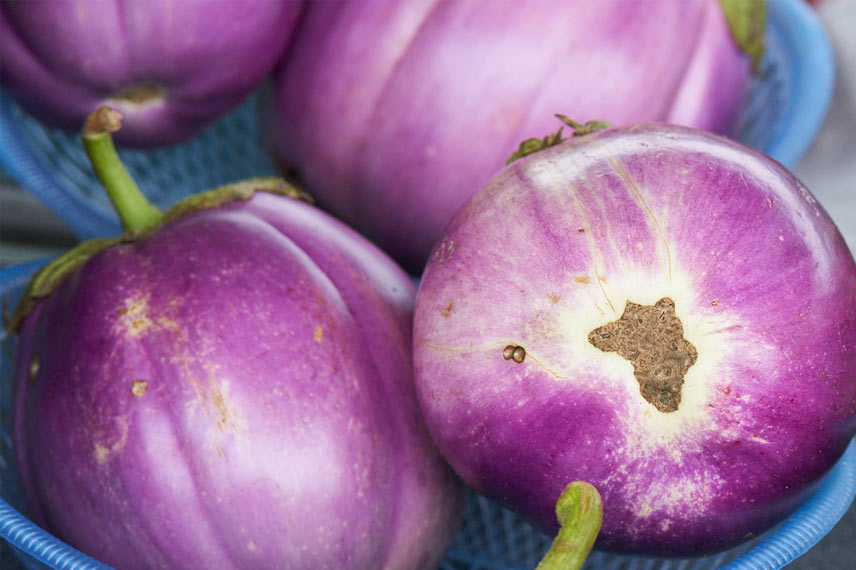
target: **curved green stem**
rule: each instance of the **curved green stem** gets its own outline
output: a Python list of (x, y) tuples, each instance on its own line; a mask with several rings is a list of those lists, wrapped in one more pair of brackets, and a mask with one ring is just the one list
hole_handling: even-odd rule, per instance
[(601, 498), (596, 488), (587, 482), (575, 481), (567, 485), (557, 502), (556, 513), (561, 526), (559, 532), (552, 545), (535, 570), (580, 570), (593, 546), (601, 526), (603, 509)]
[(105, 188), (126, 232), (137, 233), (157, 223), (161, 217), (161, 212), (146, 199), (121, 162), (117, 153), (110, 133), (118, 131), (121, 127), (121, 115), (109, 107), (101, 106), (88, 116), (82, 132), (83, 144), (97, 177)]

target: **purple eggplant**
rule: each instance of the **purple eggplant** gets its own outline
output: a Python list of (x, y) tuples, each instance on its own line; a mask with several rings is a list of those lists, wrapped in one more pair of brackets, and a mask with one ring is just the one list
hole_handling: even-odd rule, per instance
[(464, 491), (437, 451), (422, 422), (412, 380), (411, 329), (414, 284), (402, 270), (361, 236), (298, 197), (298, 191), (277, 179), (249, 180), (190, 198), (163, 215), (146, 203), (119, 163), (108, 134), (116, 115), (101, 109), (83, 136), (97, 173), (107, 187), (127, 230), (124, 238), (87, 242), (38, 273), (17, 312), (19, 335), (13, 390), (13, 437), (24, 494), (31, 519), (75, 547), (119, 569), (365, 569), (433, 570), (439, 564), (458, 523)]
[(458, 207), (500, 168), (522, 138), (552, 129), (553, 113), (564, 112), (581, 121), (604, 120), (616, 125), (648, 121), (666, 121), (724, 133), (732, 131), (744, 97), (752, 63), (741, 47), (758, 59), (763, 29), (763, 3), (755, 0), (650, 0), (631, 3), (625, 0), (509, 0), (407, 1), (384, 0), (369, 2), (317, 2), (307, 6), (293, 45), (278, 73), (272, 125), (282, 165), (293, 170), (321, 205), (371, 238), (414, 274), (420, 273), (429, 251)]
[(553, 506), (568, 480), (586, 481), (598, 488), (603, 500), (603, 522), (598, 544), (600, 548), (653, 555), (699, 555), (731, 547), (770, 528), (789, 514), (814, 490), (856, 433), (856, 263), (832, 220), (804, 186), (778, 162), (725, 138), (685, 127), (647, 124), (582, 135), (513, 162), (461, 208), (433, 252), (417, 294), (414, 328), (414, 363), (418, 395), (430, 434), (455, 471), (476, 490), (508, 506), (547, 531), (557, 529)]
[(68, 0), (1, 1), (0, 6), (0, 34), (3, 38), (0, 77), (1, 84), (26, 110), (49, 125), (79, 131), (89, 113), (105, 103), (122, 113), (126, 122), (117, 136), (118, 143), (134, 146), (158, 146), (183, 141), (238, 104), (272, 72), (289, 43), (303, 1), (299, 0), (100, 0), (96, 2)]

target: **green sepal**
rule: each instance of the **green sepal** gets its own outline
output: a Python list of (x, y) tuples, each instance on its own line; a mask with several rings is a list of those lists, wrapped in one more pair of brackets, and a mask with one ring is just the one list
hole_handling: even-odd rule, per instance
[(16, 332), (24, 318), (29, 315), (41, 300), (47, 297), (69, 276), (85, 264), (91, 257), (105, 249), (120, 244), (133, 243), (156, 232), (166, 224), (193, 213), (217, 208), (229, 203), (248, 200), (257, 192), (266, 192), (304, 201), (313, 202), (309, 195), (281, 179), (272, 177), (249, 179), (220, 187), (185, 198), (168, 210), (154, 225), (138, 230), (125, 232), (121, 237), (93, 239), (79, 244), (44, 267), (34, 275), (10, 319), (4, 325), (9, 332)]
[(104, 249), (122, 241), (122, 238), (97, 238), (79, 244), (74, 247), (35, 273), (22, 296), (12, 316), (4, 325), (9, 332), (17, 331), (22, 321), (36, 306), (40, 300), (50, 295), (65, 278), (85, 263), (91, 256)]
[[(566, 140), (562, 135), (564, 127), (560, 127), (556, 132), (549, 134), (542, 138), (532, 138), (524, 140), (506, 162), (506, 165), (510, 164), (520, 158), (533, 154), (550, 147), (556, 146)], [(582, 124), (562, 114), (554, 115), (566, 126), (571, 127), (573, 131), (571, 136), (575, 137), (590, 134), (609, 127), (609, 123), (602, 121), (589, 121)]]
[(766, 24), (766, 0), (720, 0), (721, 5), (729, 30), (739, 50), (746, 54), (751, 60), (753, 68), (753, 73), (758, 74), (760, 70), (760, 64), (764, 51), (764, 36)]
[(174, 220), (196, 212), (213, 209), (232, 202), (245, 201), (251, 198), (256, 192), (266, 192), (304, 201), (310, 203), (314, 202), (310, 195), (282, 179), (275, 177), (257, 177), (229, 184), (184, 198), (169, 209), (157, 224), (135, 235), (135, 236), (145, 236)]
[(610, 127), (609, 122), (593, 120), (582, 124), (562, 114), (556, 114), (555, 117), (565, 124), (573, 129), (572, 135), (574, 137), (587, 135)]

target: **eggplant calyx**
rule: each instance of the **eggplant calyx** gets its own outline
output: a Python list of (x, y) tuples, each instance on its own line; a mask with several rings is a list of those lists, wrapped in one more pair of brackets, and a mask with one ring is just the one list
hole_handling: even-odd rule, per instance
[(315, 202), (309, 194), (280, 178), (274, 177), (257, 177), (229, 184), (184, 198), (169, 209), (155, 226), (143, 231), (140, 235), (147, 235), (174, 220), (196, 212), (214, 209), (232, 202), (245, 201), (251, 198), (256, 192), (265, 192), (311, 203)]
[(556, 114), (556, 116), (564, 125), (555, 132), (549, 134), (542, 138), (532, 138), (524, 140), (506, 162), (506, 165), (510, 164), (520, 158), (533, 154), (550, 147), (556, 146), (567, 139), (562, 137), (564, 126), (567, 126), (574, 130), (571, 135), (574, 137), (587, 135), (609, 127), (609, 123), (602, 121), (589, 121), (583, 124), (576, 121), (562, 114)]
[(8, 332), (16, 332), (24, 318), (31, 313), (41, 300), (47, 297), (69, 276), (85, 264), (91, 257), (105, 249), (118, 245), (134, 243), (156, 232), (161, 228), (171, 222), (191, 214), (220, 207), (233, 202), (246, 201), (258, 192), (270, 193), (308, 202), (314, 202), (309, 195), (281, 179), (272, 177), (262, 177), (249, 179), (220, 187), (185, 198), (177, 203), (159, 218), (156, 223), (139, 230), (127, 230), (121, 237), (111, 238), (98, 238), (81, 243), (46, 265), (34, 275), (10, 318), (4, 324)]
[(271, 177), (253, 178), (219, 187), (181, 200), (164, 214), (147, 200), (121, 162), (110, 135), (121, 128), (121, 114), (106, 106), (101, 106), (89, 115), (82, 131), (83, 144), (98, 178), (104, 187), (120, 218), (124, 231), (121, 237), (96, 239), (81, 243), (47, 265), (34, 275), (11, 317), (3, 322), (8, 331), (16, 333), (25, 317), (29, 315), (43, 298), (47, 297), (70, 275), (79, 269), (94, 255), (105, 249), (119, 244), (132, 243), (156, 232), (166, 224), (190, 214), (219, 207), (232, 202), (249, 200), (256, 192), (266, 192), (311, 202), (309, 195), (282, 179)]
[(760, 65), (764, 50), (764, 35), (766, 24), (766, 0), (720, 0), (721, 5), (726, 22), (732, 37), (739, 50), (746, 54), (751, 59), (753, 72), (757, 75), (760, 71)]
[(97, 238), (79, 244), (57, 258), (34, 274), (16, 307), (14, 312), (8, 320), (4, 319), (4, 327), (11, 333), (17, 332), (23, 319), (33, 311), (41, 299), (50, 295), (65, 278), (84, 264), (94, 254), (106, 248), (121, 242), (123, 238)]
[(580, 570), (593, 546), (601, 527), (603, 512), (601, 496), (593, 485), (582, 481), (574, 481), (567, 485), (557, 501), (556, 512), (560, 525), (560, 529), (552, 545), (535, 570)]

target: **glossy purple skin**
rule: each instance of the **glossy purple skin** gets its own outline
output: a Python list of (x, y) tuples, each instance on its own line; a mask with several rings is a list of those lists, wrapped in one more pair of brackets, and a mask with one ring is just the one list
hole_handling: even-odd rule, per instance
[[(0, 71), (3, 87), (31, 114), (50, 125), (79, 131), (89, 113), (105, 103), (123, 114), (123, 129), (114, 136), (119, 144), (145, 147), (165, 145), (190, 138), (213, 120), (236, 106), (272, 71), (289, 43), (301, 6), (302, 0), (201, 0), (152, 0), (128, 2), (117, 0), (90, 2), (71, 0), (33, 0), (22, 2), (4, 0), (0, 6), (0, 34), (3, 38)], [(155, 84), (165, 89), (162, 96), (139, 105), (119, 96), (123, 90), (143, 84)]]
[(310, 192), (328, 209), (374, 240), (413, 273), (421, 272), (429, 252), (458, 207), (497, 172), (522, 141), (558, 130), (555, 112), (579, 121), (604, 120), (616, 125), (659, 120), (728, 133), (734, 126), (749, 76), (749, 61), (736, 50), (717, 0), (628, 2), (624, 0), (455, 1), (421, 0), (386, 2), (321, 2), (308, 5), (294, 43), (277, 75), (274, 124), (281, 163), (295, 168)]
[[(187, 216), (134, 245), (117, 246), (97, 255), (31, 314), (21, 329), (14, 389), (14, 441), (24, 494), (33, 520), (84, 552), (120, 569), (365, 569), (432, 570), (438, 565), (457, 525), (463, 488), (436, 451), (422, 423), (412, 382), (410, 349), (413, 283), (396, 265), (357, 234), (308, 204), (262, 193), (250, 200)], [(39, 358), (38, 374), (30, 381), (28, 370), (34, 356)], [(132, 390), (138, 380), (148, 382), (142, 396)]]
[[(418, 395), (431, 435), (453, 468), (478, 491), (505, 504), (547, 531), (556, 531), (555, 502), (566, 483), (578, 479), (594, 483), (604, 498), (604, 518), (599, 547), (647, 554), (694, 555), (730, 547), (773, 526), (802, 502), (843, 452), (856, 427), (856, 265), (836, 227), (802, 184), (777, 162), (726, 139), (691, 129), (650, 124), (587, 136), (512, 163), (458, 212), (429, 262), (418, 292), (414, 326), (414, 363)], [(698, 360), (687, 372), (677, 412), (662, 413), (641, 396), (631, 363), (614, 352), (603, 352), (588, 342), (589, 332), (620, 317), (628, 300), (649, 306), (665, 296), (673, 299), (687, 340), (697, 348)], [(520, 364), (501, 356), (506, 345), (524, 346), (526, 357)]]

